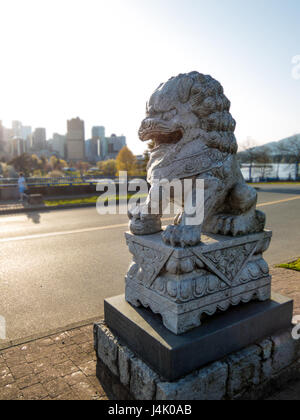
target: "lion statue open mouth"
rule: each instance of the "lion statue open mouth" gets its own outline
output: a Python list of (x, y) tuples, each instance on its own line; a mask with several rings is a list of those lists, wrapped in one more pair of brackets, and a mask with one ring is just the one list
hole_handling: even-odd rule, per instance
[[(148, 178), (151, 188), (145, 206), (149, 210), (130, 213), (130, 229), (133, 234), (139, 235), (152, 234), (161, 231), (161, 210), (167, 203), (158, 202), (153, 206), (153, 190), (158, 180), (193, 179), (193, 185), (189, 194), (195, 194), (196, 179), (203, 179), (205, 188), (204, 201), (204, 222), (197, 226), (189, 226), (186, 222), (187, 218), (183, 202), (182, 210), (175, 219), (174, 224), (167, 227), (162, 235), (165, 242), (170, 245), (183, 247), (196, 245), (201, 241), (201, 232), (237, 236), (263, 231), (265, 224), (265, 214), (256, 210), (257, 192), (245, 183), (236, 156), (238, 147), (234, 133), (236, 124), (230, 113), (230, 102), (224, 94), (221, 84), (211, 77), (197, 72), (187, 74), (181, 74), (160, 85), (152, 95), (147, 105), (146, 116), (139, 130), (139, 136), (142, 141), (152, 140), (155, 146), (151, 153), (148, 169)], [(149, 207), (161, 209), (155, 214), (150, 214)]]

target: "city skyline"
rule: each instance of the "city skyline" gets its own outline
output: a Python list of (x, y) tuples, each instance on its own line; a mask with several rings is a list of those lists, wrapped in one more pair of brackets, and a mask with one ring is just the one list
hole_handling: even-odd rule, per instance
[[(47, 133), (52, 132), (51, 135), (46, 134), (46, 141), (52, 140), (54, 134), (58, 134), (64, 136), (67, 134), (67, 122), (70, 118), (65, 121), (66, 129), (64, 130), (60, 130), (54, 129), (53, 131), (49, 130), (45, 126), (41, 125), (36, 126), (32, 125), (28, 125), (28, 120), (24, 126), (22, 119), (13, 119), (10, 121), (5, 121), (0, 117), (0, 124), (1, 122), (4, 129), (13, 130), (13, 123), (19, 123), (22, 125), (19, 127), (25, 131), (31, 130), (30, 135), (32, 135), (36, 129), (45, 129)], [(85, 135), (85, 139), (86, 141), (93, 137), (93, 129), (101, 127), (106, 129), (107, 126), (94, 123), (95, 124), (89, 124), (90, 129), (86, 129), (86, 122), (84, 127)], [(111, 130), (111, 136), (115, 135), (116, 131)], [(24, 139), (23, 134), (19, 137)], [(124, 136), (124, 133), (122, 131), (121, 136)], [(77, 118), (82, 118), (78, 117), (74, 117)]]
[(0, 119), (0, 158), (9, 159), (18, 156), (24, 153), (35, 153), (40, 156), (49, 157), (52, 155), (71, 161), (86, 161), (95, 163), (102, 160), (115, 159), (122, 148), (127, 146), (127, 139), (123, 134), (119, 136), (113, 133), (108, 137), (104, 126), (97, 125), (93, 125), (91, 129), (90, 134), (86, 136), (85, 121), (78, 117), (66, 120), (66, 130), (64, 135), (54, 132), (51, 137), (47, 136), (45, 127), (38, 127), (33, 130), (32, 126), (24, 126), (21, 120), (12, 120), (10, 127), (6, 127)]

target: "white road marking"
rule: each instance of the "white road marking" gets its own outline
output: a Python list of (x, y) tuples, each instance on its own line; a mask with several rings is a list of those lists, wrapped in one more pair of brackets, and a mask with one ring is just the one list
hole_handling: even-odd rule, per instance
[[(39, 234), (23, 236), (7, 238), (0, 239), (0, 243), (4, 243), (18, 241), (38, 239), (52, 237), (68, 235), (84, 233), (100, 231), (112, 229), (127, 228), (129, 224), (117, 224), (98, 227), (79, 229), (75, 230), (55, 232)], [(270, 202), (261, 203), (256, 206), (261, 207), (279, 204), (296, 200), (300, 200), (300, 196), (297, 196), (286, 199)], [(175, 219), (170, 218), (168, 219), (162, 220), (166, 222), (174, 220)]]

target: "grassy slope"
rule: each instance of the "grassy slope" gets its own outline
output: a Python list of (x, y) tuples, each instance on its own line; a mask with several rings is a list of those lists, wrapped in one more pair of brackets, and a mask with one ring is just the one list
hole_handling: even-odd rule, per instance
[[(102, 202), (106, 200), (101, 200), (101, 197), (97, 196), (92, 196), (94, 197), (80, 198), (76, 199), (72, 198), (73, 199), (53, 200), (45, 200), (44, 202), (46, 206), (50, 207), (57, 206), (70, 205), (91, 204), (96, 203), (99, 198)], [(116, 196), (117, 200), (124, 200), (129, 199), (135, 194), (129, 194), (126, 196)], [(137, 198), (145, 198), (148, 196), (144, 194), (139, 194), (138, 193)], [(114, 200), (115, 196), (111, 196), (110, 198), (109, 196), (109, 202), (110, 201)]]

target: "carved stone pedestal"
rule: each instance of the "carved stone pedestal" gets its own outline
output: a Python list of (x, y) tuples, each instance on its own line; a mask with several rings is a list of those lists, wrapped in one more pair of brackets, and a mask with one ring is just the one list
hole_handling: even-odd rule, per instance
[(231, 306), (256, 299), (263, 302), (271, 298), (271, 281), (268, 265), (261, 255), (268, 249), (272, 235), (270, 231), (263, 232), (235, 238), (210, 234), (202, 237), (202, 243), (195, 247), (183, 248), (174, 248), (165, 244), (159, 234), (144, 236), (138, 236), (127, 233), (126, 238), (129, 249), (133, 256), (133, 262), (126, 277), (126, 301), (135, 306), (149, 307), (153, 312), (162, 316), (164, 326), (176, 335), (182, 334), (201, 325), (204, 315), (214, 315), (218, 310), (225, 311)]

